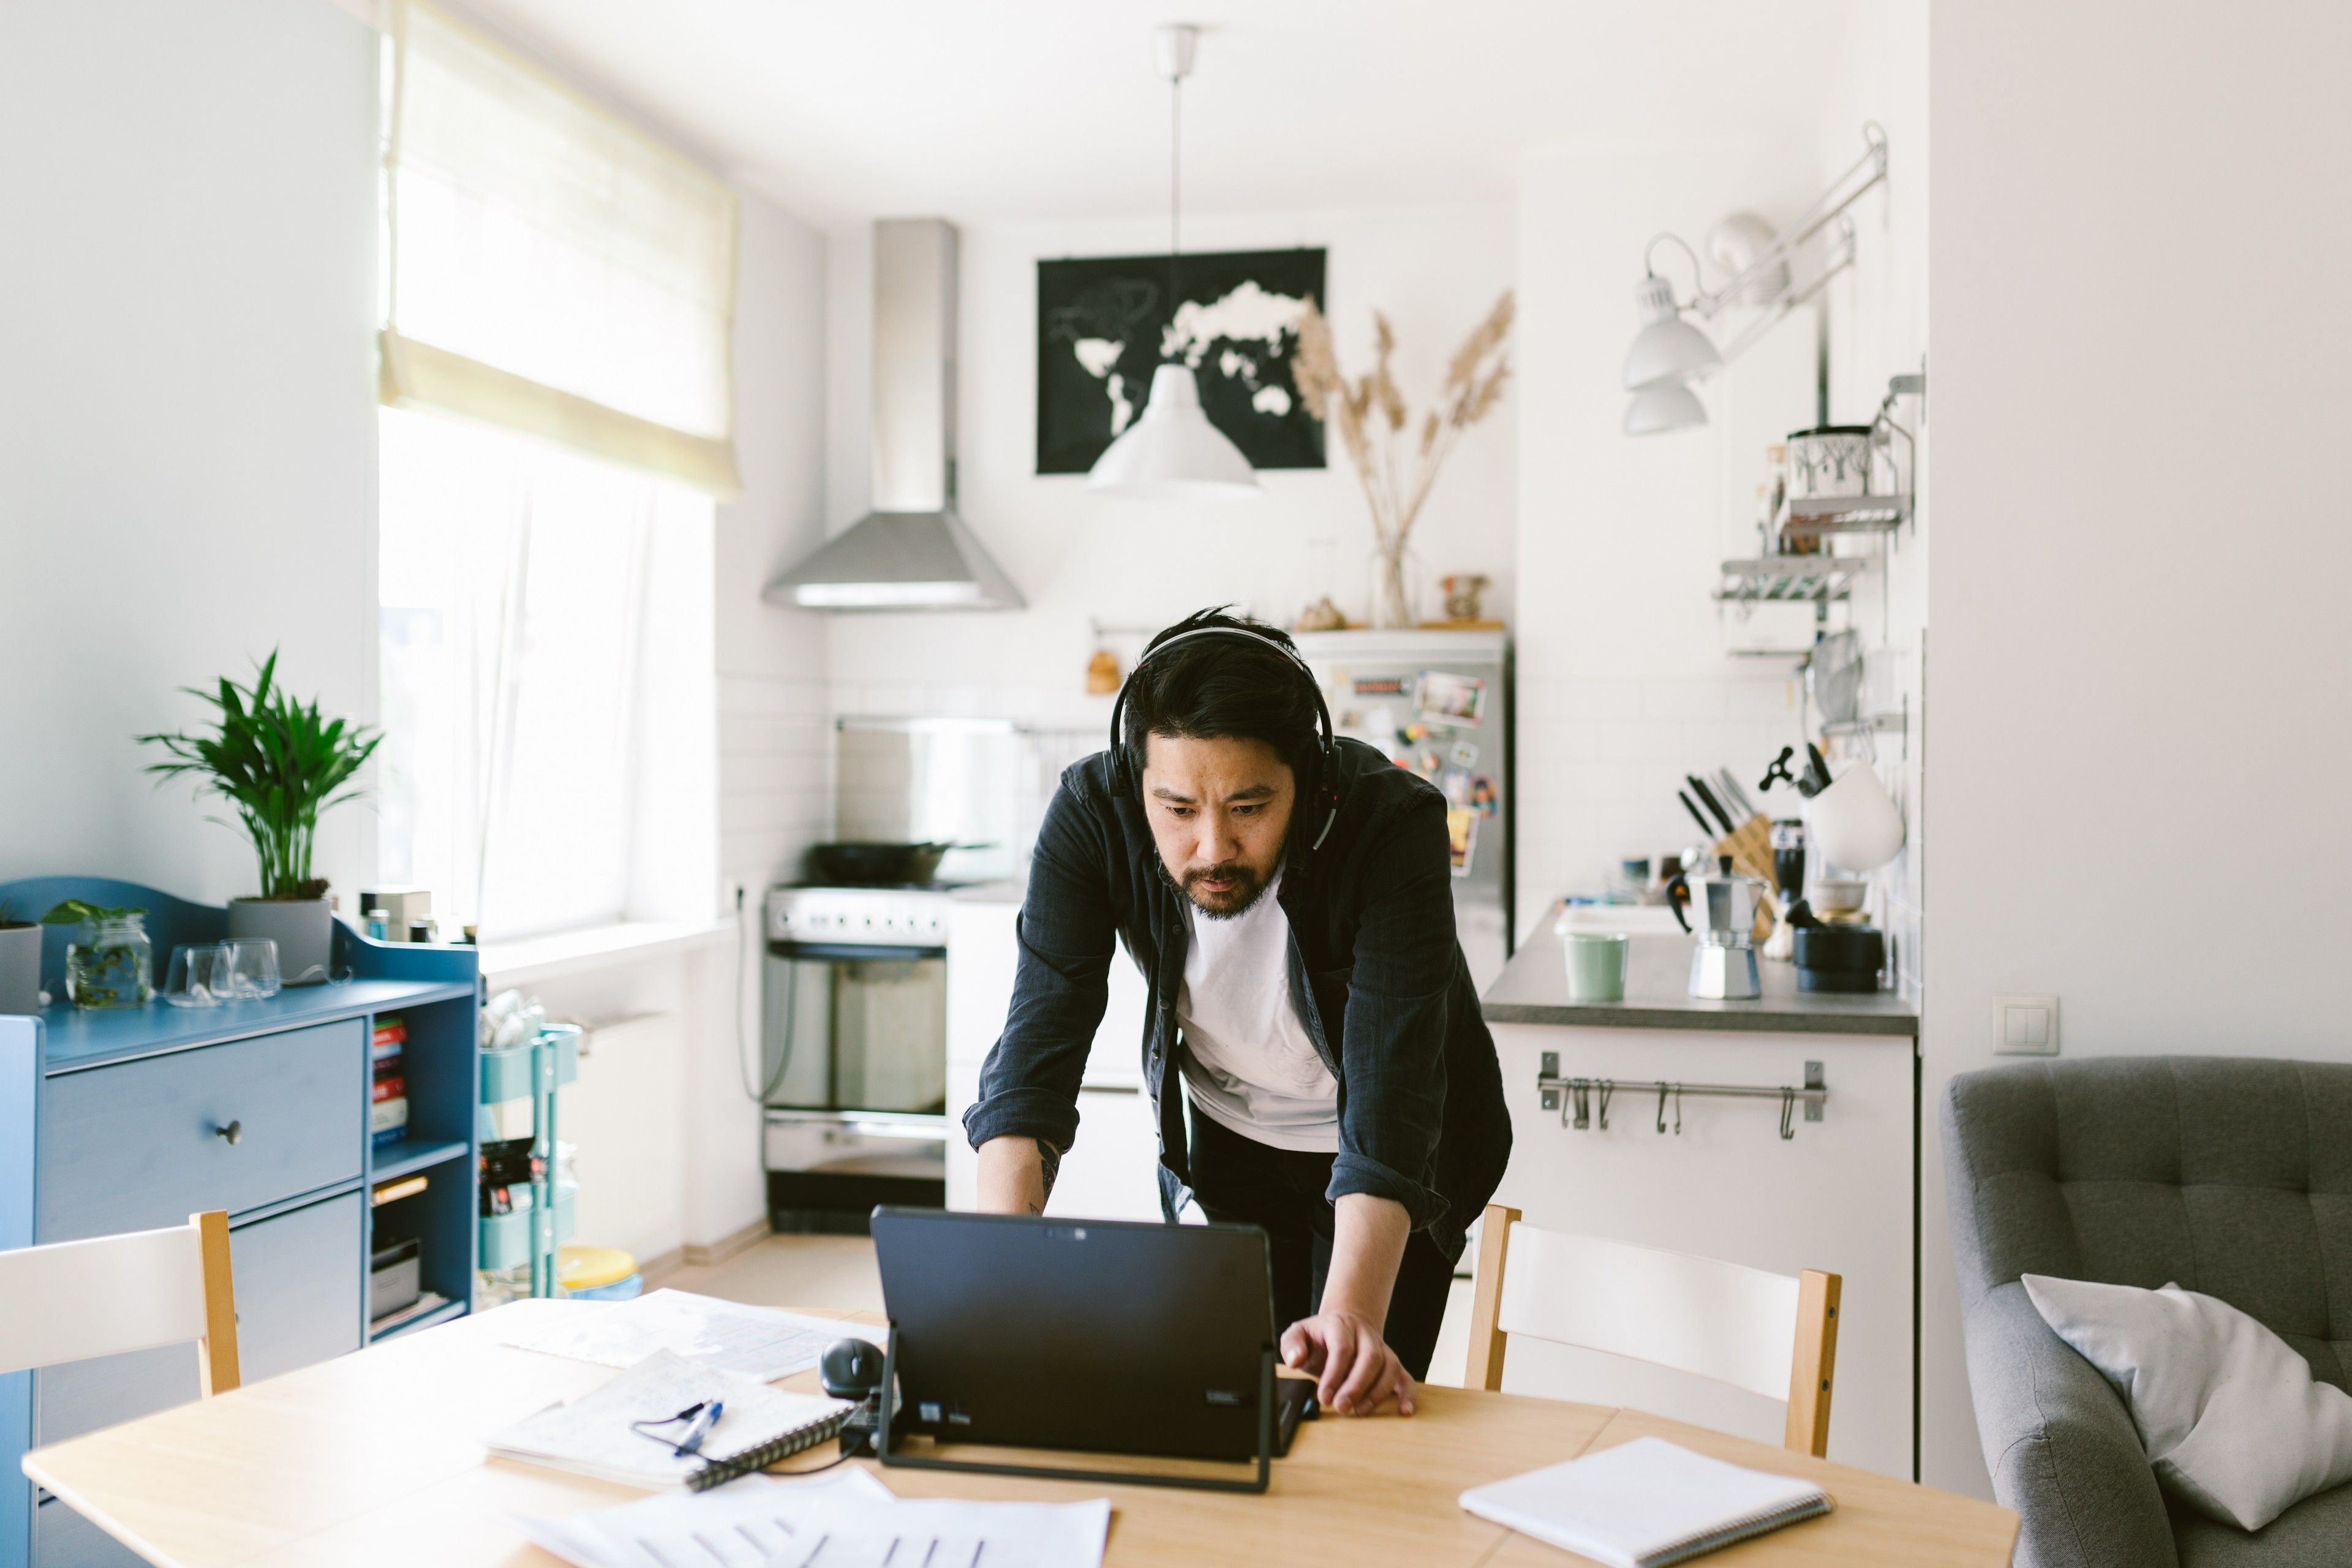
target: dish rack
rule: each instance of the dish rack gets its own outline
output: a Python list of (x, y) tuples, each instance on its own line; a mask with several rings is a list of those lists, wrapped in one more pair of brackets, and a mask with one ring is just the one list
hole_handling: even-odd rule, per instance
[[(509, 1188), (518, 1202), (510, 1213), (478, 1217), (478, 1267), (484, 1271), (507, 1269), (529, 1262), (531, 1297), (549, 1297), (556, 1294), (558, 1249), (573, 1233), (576, 1184), (560, 1181), (557, 1167), (558, 1089), (577, 1079), (581, 1027), (575, 1025), (549, 1024), (530, 1041), (502, 1049), (483, 1049), (480, 1054), (479, 1116), (487, 1122), (490, 1107), (529, 1098), (532, 1106), (532, 1152), (536, 1174), (526, 1189)], [(491, 1141), (486, 1125), (484, 1142)]]
[[(1926, 397), (1925, 371), (1891, 377), (1886, 393), (1871, 422), (1871, 444), (1888, 448), (1887, 469), (1901, 487), (1895, 493), (1784, 499), (1776, 531), (1782, 540), (1817, 540), (1828, 535), (1853, 533), (1892, 535), (1912, 518), (1915, 496), (1912, 475), (1916, 468), (1916, 446), (1912, 433), (1891, 416), (1895, 401), (1904, 396)], [(1905, 447), (1902, 461), (1894, 459), (1893, 438), (1900, 437)]]

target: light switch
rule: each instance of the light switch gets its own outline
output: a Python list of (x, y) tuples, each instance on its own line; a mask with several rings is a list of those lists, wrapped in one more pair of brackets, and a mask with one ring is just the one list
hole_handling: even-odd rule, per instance
[(2053, 994), (1998, 994), (1993, 997), (1994, 1050), (1996, 1054), (2051, 1056), (2059, 1055), (2058, 997)]

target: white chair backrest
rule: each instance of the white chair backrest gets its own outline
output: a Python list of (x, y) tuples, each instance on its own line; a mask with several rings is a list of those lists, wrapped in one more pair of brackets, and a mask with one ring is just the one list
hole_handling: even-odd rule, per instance
[(1497, 1321), (1504, 1331), (1622, 1355), (1709, 1377), (1782, 1402), (1789, 1399), (1800, 1292), (1799, 1279), (1723, 1261), (1514, 1224), (1511, 1227)]
[(0, 1374), (91, 1357), (197, 1341), (205, 1336), (207, 1319), (200, 1232), (194, 1224), (0, 1252)]

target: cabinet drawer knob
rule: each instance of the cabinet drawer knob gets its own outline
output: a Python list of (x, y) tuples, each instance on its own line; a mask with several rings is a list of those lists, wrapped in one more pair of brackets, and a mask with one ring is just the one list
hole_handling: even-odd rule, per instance
[(232, 1120), (225, 1124), (217, 1125), (213, 1129), (215, 1134), (233, 1146), (240, 1142), (242, 1136), (241, 1121)]

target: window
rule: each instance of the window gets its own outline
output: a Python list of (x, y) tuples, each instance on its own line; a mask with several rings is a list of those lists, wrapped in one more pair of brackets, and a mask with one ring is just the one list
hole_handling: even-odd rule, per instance
[(383, 189), (386, 276), (381, 374), (379, 554), (381, 635), (380, 877), (430, 888), (445, 927), (474, 922), (487, 938), (526, 936), (630, 920), (709, 916), (716, 895), (715, 687), (711, 654), (711, 539), (716, 500), (735, 489), (727, 342), (731, 312), (734, 199), (714, 178), (539, 71), (418, 3), (393, 10)]

